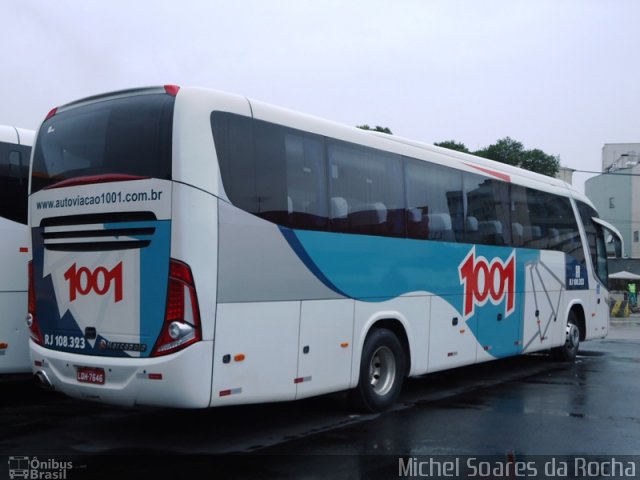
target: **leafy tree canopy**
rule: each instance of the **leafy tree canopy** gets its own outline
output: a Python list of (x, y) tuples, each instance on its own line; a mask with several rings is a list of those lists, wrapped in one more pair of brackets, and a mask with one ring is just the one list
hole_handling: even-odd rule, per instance
[(383, 127), (378, 125), (372, 128), (367, 124), (363, 124), (365, 125), (357, 125), (357, 129), (358, 128), (365, 130), (368, 130), (380, 132), (392, 135), (393, 134), (391, 130), (387, 127)]
[(470, 152), (464, 143), (458, 142), (454, 140), (446, 140), (446, 141), (434, 143), (434, 145), (466, 153), (470, 153)]
[(560, 160), (558, 156), (548, 154), (538, 149), (526, 150), (519, 166), (528, 170), (543, 174), (548, 176), (555, 177), (559, 170), (560, 164)]
[(475, 152), (476, 155), (511, 165), (519, 166), (524, 151), (524, 147), (522, 143), (512, 139), (510, 137), (506, 137), (499, 140), (496, 143)]
[[(535, 149), (525, 150), (524, 145), (520, 142), (507, 136), (490, 145), (472, 153), (475, 155), (519, 167), (538, 173), (553, 177), (558, 173), (560, 165), (560, 160), (558, 156), (550, 155), (539, 149)], [(448, 140), (443, 142), (435, 143), (435, 145), (459, 151), (468, 152), (464, 144), (453, 140)]]

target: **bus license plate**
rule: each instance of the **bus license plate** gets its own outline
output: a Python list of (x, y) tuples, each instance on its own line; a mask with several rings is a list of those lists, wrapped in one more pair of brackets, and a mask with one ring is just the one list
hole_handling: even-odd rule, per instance
[(78, 382), (95, 384), (102, 385), (105, 383), (105, 373), (103, 368), (82, 367), (78, 367), (77, 372), (77, 380)]

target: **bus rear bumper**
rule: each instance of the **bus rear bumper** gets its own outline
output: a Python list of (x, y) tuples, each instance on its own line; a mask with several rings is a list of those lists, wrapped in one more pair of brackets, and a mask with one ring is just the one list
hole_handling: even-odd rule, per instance
[[(41, 378), (46, 378), (51, 388), (76, 398), (124, 406), (159, 406), (185, 408), (204, 408), (209, 406), (211, 398), (212, 359), (213, 341), (201, 341), (179, 352), (161, 357), (147, 358), (121, 358), (90, 356), (57, 351), (45, 348), (30, 340), (30, 351), (33, 373)], [(78, 369), (87, 371), (104, 373), (103, 384), (82, 382), (78, 380)], [(94, 381), (103, 380), (96, 377)]]

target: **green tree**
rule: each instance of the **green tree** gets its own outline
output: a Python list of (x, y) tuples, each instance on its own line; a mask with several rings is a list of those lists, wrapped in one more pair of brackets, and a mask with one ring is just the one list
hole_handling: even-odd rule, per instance
[(525, 151), (519, 166), (522, 168), (549, 176), (554, 177), (558, 173), (560, 165), (560, 160), (558, 156), (548, 154), (539, 149), (533, 149)]
[(524, 151), (524, 147), (522, 143), (512, 139), (508, 136), (497, 141), (496, 143), (475, 152), (473, 153), (476, 155), (503, 163), (516, 166), (520, 164)]
[(470, 152), (464, 143), (458, 142), (452, 139), (441, 142), (437, 142), (433, 145), (445, 148), (466, 153), (470, 153)]
[(557, 174), (560, 164), (559, 157), (548, 154), (539, 149), (535, 149), (525, 150), (522, 143), (508, 137), (499, 140), (495, 143), (473, 153), (476, 155), (511, 165), (517, 166), (534, 172), (553, 177)]
[(375, 131), (384, 133), (392, 135), (393, 134), (391, 130), (387, 127), (384, 127), (377, 125), (373, 128), (372, 128), (367, 124), (363, 124), (365, 125), (358, 125), (355, 127), (365, 130)]

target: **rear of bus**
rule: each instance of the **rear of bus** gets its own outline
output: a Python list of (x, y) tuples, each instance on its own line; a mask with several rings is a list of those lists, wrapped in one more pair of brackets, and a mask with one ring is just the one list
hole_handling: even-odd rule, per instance
[[(214, 231), (215, 215), (206, 226), (197, 222), (199, 208), (207, 210), (210, 196), (175, 179), (173, 172), (174, 155), (178, 149), (172, 137), (179, 87), (169, 86), (119, 92), (87, 99), (52, 110), (39, 129), (34, 149), (30, 188), (30, 224), (32, 237), (32, 260), (29, 265), (29, 324), (32, 368), (40, 383), (76, 397), (124, 405), (169, 405), (181, 407), (207, 407), (211, 401), (212, 338), (203, 335), (196, 274), (212, 266), (202, 262), (192, 268), (202, 243), (199, 232)], [(216, 249), (214, 236), (209, 239), (210, 248)]]
[(27, 223), (27, 196), (29, 159), (34, 135), (34, 131), (8, 126), (0, 126), (0, 256), (2, 263), (0, 270), (0, 375), (29, 373), (30, 369), (28, 342), (28, 333), (23, 321), (26, 315), (27, 291), (28, 232)]

